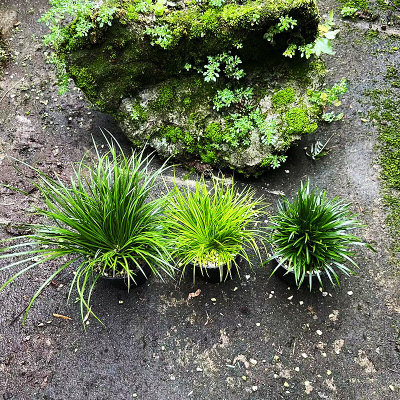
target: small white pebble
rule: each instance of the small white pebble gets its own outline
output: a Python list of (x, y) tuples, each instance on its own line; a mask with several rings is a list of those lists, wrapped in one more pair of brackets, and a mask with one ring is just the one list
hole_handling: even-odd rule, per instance
[(346, 293), (350, 296), (354, 295), (353, 294), (353, 291), (349, 291)]
[(300, 368), (299, 367), (295, 367), (294, 371), (295, 370), (297, 372), (301, 371), (300, 370)]
[(326, 297), (328, 294), (328, 292), (322, 292), (323, 297)]
[(245, 275), (246, 280), (249, 280), (251, 276), (249, 275)]
[(308, 355), (305, 353), (303, 353), (300, 355), (304, 358), (308, 358)]
[(252, 385), (252, 391), (255, 392), (258, 390), (258, 386), (254, 385), (253, 387)]
[(269, 293), (273, 294), (276, 292), (272, 291)]
[(201, 372), (203, 371), (203, 369), (199, 367), (198, 368), (197, 366), (196, 371)]
[(321, 330), (317, 330), (316, 332), (320, 337), (322, 335), (322, 331)]
[(322, 357), (327, 357), (327, 354), (324, 352), (321, 353)]
[(299, 304), (302, 305), (305, 303), (303, 301), (299, 301)]
[(293, 299), (293, 295), (291, 296), (290, 297), (289, 295), (288, 300), (292, 300)]
[(257, 360), (251, 358), (250, 360), (249, 360), (252, 365), (256, 365), (257, 364)]
[(260, 327), (261, 324), (260, 323), (256, 323), (256, 326), (259, 327)]
[(119, 300), (119, 304), (123, 304), (125, 302), (123, 300)]
[(212, 303), (213, 302), (216, 302), (217, 301), (216, 298), (211, 298)]
[(326, 374), (329, 376), (332, 374), (331, 370), (327, 370)]
[(283, 387), (289, 387), (289, 384), (286, 380), (283, 385), (285, 386)]

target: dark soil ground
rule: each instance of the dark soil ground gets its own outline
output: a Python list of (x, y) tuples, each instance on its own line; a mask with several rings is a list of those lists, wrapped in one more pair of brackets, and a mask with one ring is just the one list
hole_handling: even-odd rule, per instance
[[(283, 167), (256, 180), (246, 181), (237, 177), (238, 183), (251, 185), (275, 207), (279, 191), (291, 196), (308, 176), (312, 184), (353, 202), (353, 208), (367, 226), (359, 234), (377, 248), (377, 253), (364, 250), (358, 253), (359, 277), (342, 278), (342, 287), (312, 292), (292, 289), (275, 277), (268, 279), (272, 264), (251, 272), (244, 266), (242, 278), (214, 286), (199, 280), (194, 286), (189, 280), (179, 285), (155, 280), (129, 294), (98, 285), (93, 300), (94, 307), (105, 324), (105, 328), (92, 320), (83, 332), (77, 304), (65, 304), (71, 274), (66, 274), (43, 292), (23, 327), (19, 316), (37, 287), (55, 265), (50, 265), (21, 278), (0, 294), (0, 399), (144, 399), (148, 400), (211, 399), (296, 399), (379, 400), (400, 399), (400, 277), (391, 249), (393, 241), (385, 224), (386, 211), (381, 202), (376, 129), (366, 116), (372, 107), (364, 90), (383, 87), (387, 65), (400, 65), (400, 33), (390, 25), (384, 32), (380, 27), (387, 16), (383, 13), (380, 21), (337, 21), (342, 31), (336, 45), (337, 54), (328, 59), (328, 83), (332, 84), (344, 77), (349, 78), (349, 92), (344, 97), (340, 110), (347, 116), (342, 122), (323, 126), (291, 151), (289, 159)], [(71, 172), (71, 162), (78, 161), (87, 150), (93, 151), (92, 134), (97, 143), (104, 143), (100, 128), (107, 128), (126, 148), (128, 144), (111, 118), (90, 108), (80, 91), (74, 88), (65, 96), (58, 96), (53, 68), (45, 63), (46, 49), (40, 44), (45, 28), (36, 22), (48, 5), (47, 0), (0, 0), (0, 24), (10, 49), (11, 59), (0, 82), (0, 181), (29, 191), (34, 188), (26, 181), (26, 174), (15, 170), (11, 156), (24, 160), (48, 172), (56, 172), (67, 179)], [(0, 187), (0, 237), (19, 234), (30, 218), (27, 212), (38, 199), (27, 199), (21, 194)], [(315, 162), (306, 157), (304, 149), (318, 138), (327, 139), (332, 136), (327, 157)], [(338, 7), (334, 1), (321, 1), (322, 11)], [(188, 293), (201, 289), (199, 296), (187, 301)], [(54, 318), (53, 313), (69, 316), (72, 320)], [(378, 28), (379, 34), (371, 34), (370, 27)], [(3, 282), (8, 274), (2, 272), (0, 277)]]

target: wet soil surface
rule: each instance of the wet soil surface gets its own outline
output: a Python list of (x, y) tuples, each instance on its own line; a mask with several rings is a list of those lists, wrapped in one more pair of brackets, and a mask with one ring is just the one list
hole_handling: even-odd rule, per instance
[[(364, 117), (371, 106), (364, 90), (383, 86), (387, 65), (400, 64), (400, 39), (398, 29), (392, 27), (375, 35), (368, 34), (371, 23), (379, 29), (381, 21), (337, 21), (342, 31), (336, 45), (336, 55), (327, 59), (330, 85), (344, 77), (349, 78), (349, 90), (339, 108), (347, 117), (339, 123), (321, 126), (317, 133), (302, 140), (279, 171), (274, 171), (256, 180), (236, 179), (238, 183), (252, 186), (275, 207), (279, 192), (293, 195), (300, 183), (309, 177), (312, 184), (328, 190), (330, 196), (340, 196), (353, 202), (353, 208), (367, 226), (359, 234), (377, 248), (377, 253), (361, 250), (356, 258), (361, 268), (357, 277), (343, 278), (341, 287), (311, 292), (293, 289), (276, 277), (269, 278), (272, 264), (253, 271), (243, 266), (242, 278), (215, 285), (198, 280), (194, 286), (188, 279), (179, 285), (154, 279), (129, 294), (98, 284), (91, 302), (104, 323), (104, 327), (92, 320), (83, 332), (77, 304), (65, 302), (71, 273), (65, 274), (42, 292), (23, 327), (20, 315), (34, 291), (56, 265), (49, 265), (20, 278), (0, 294), (0, 399), (173, 399), (301, 399), (376, 400), (400, 398), (400, 277), (391, 259), (391, 240), (384, 222), (386, 211), (381, 203), (375, 127)], [(58, 96), (53, 68), (45, 63), (46, 53), (40, 38), (46, 31), (36, 20), (48, 6), (46, 0), (0, 0), (0, 23), (10, 48), (11, 60), (0, 83), (0, 181), (32, 193), (30, 198), (6, 188), (0, 188), (0, 236), (5, 237), (23, 232), (23, 224), (32, 219), (27, 212), (39, 201), (29, 180), (29, 172), (14, 169), (12, 156), (67, 179), (71, 172), (71, 162), (78, 161), (86, 151), (93, 151), (92, 136), (98, 144), (105, 143), (99, 128), (111, 131), (125, 148), (129, 146), (113, 119), (91, 108), (79, 90), (74, 88), (65, 96)], [(327, 156), (315, 163), (306, 156), (304, 149), (317, 139), (326, 140), (333, 135)], [(322, 11), (338, 7), (332, 0), (321, 3)], [(201, 289), (200, 295), (187, 301), (188, 294)], [(69, 316), (71, 320), (54, 318), (53, 313)], [(0, 276), (3, 282), (8, 275), (4, 271)], [(186, 173), (178, 169), (178, 177)]]

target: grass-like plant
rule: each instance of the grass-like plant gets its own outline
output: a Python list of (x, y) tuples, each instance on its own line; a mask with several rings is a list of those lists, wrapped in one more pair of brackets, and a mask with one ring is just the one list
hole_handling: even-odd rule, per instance
[(296, 283), (299, 287), (305, 279), (309, 279), (309, 286), (311, 290), (313, 277), (316, 276), (322, 287), (321, 274), (325, 273), (332, 284), (336, 283), (340, 285), (337, 272), (342, 272), (347, 275), (356, 273), (344, 263), (349, 262), (353, 267), (359, 268), (353, 259), (354, 253), (352, 245), (364, 246), (372, 249), (371, 246), (352, 234), (354, 230), (363, 226), (349, 209), (350, 205), (336, 197), (330, 200), (326, 196), (326, 192), (316, 189), (310, 190), (309, 182), (303, 184), (292, 201), (284, 197), (278, 204), (277, 214), (271, 217), (270, 229), (272, 229), (270, 240), (274, 253), (270, 259), (278, 259), (278, 265), (274, 270), (271, 275), (282, 265), (287, 268), (288, 273), (293, 272)]
[[(219, 179), (214, 177), (209, 188), (203, 178), (196, 182), (195, 188), (175, 186), (167, 208), (167, 231), (173, 248), (172, 255), (180, 267), (183, 275), (187, 266), (191, 264), (199, 269), (204, 276), (207, 267), (219, 268), (221, 282), (224, 278), (224, 268), (226, 268), (225, 280), (231, 273), (233, 267), (238, 270), (237, 256), (241, 256), (251, 265), (248, 250), (251, 250), (260, 257), (260, 253), (257, 239), (265, 240), (265, 231), (257, 228), (258, 219), (265, 214), (265, 205), (260, 199), (256, 199), (253, 191), (246, 189), (241, 191), (236, 188), (233, 182), (229, 184), (223, 179)], [(195, 268), (193, 268), (193, 279), (195, 279)]]
[(149, 269), (161, 278), (163, 274), (172, 275), (167, 239), (163, 235), (162, 218), (166, 197), (152, 200), (151, 193), (157, 179), (165, 168), (164, 166), (154, 172), (150, 171), (150, 159), (142, 153), (134, 153), (128, 157), (124, 155), (118, 144), (108, 142), (109, 148), (106, 154), (101, 156), (96, 145), (96, 157), (94, 161), (87, 161), (85, 156), (74, 169), (74, 174), (69, 183), (65, 183), (58, 177), (54, 179), (32, 167), (38, 176), (34, 183), (44, 199), (45, 207), (36, 209), (35, 214), (44, 218), (44, 222), (29, 226), (33, 233), (3, 241), (6, 247), (1, 250), (0, 260), (14, 258), (9, 265), (3, 266), (0, 270), (19, 269), (0, 288), (2, 290), (19, 276), (52, 260), (59, 260), (58, 268), (48, 276), (29, 302), (24, 318), (35, 300), (46, 286), (58, 275), (70, 266), (74, 269), (74, 277), (70, 286), (69, 297), (75, 287), (79, 299), (82, 319), (90, 312), (97, 318), (90, 308), (90, 299), (96, 283), (101, 275), (126, 277), (128, 288), (135, 282), (136, 273)]

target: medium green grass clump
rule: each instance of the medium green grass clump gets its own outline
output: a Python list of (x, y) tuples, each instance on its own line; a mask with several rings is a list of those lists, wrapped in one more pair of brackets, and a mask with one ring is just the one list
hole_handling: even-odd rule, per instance
[(271, 218), (271, 225), (269, 226), (272, 230), (270, 241), (273, 247), (273, 257), (280, 262), (273, 273), (282, 265), (287, 266), (288, 271), (294, 273), (296, 283), (299, 287), (307, 278), (311, 290), (313, 273), (317, 277), (322, 287), (321, 273), (326, 273), (331, 283), (339, 283), (337, 272), (342, 272), (347, 275), (355, 273), (352, 269), (346, 266), (345, 262), (350, 262), (353, 266), (358, 267), (353, 259), (354, 253), (351, 248), (354, 244), (371, 247), (352, 234), (354, 230), (362, 226), (349, 209), (350, 205), (337, 198), (327, 199), (325, 191), (311, 190), (308, 182), (303, 184), (292, 201), (284, 197), (278, 204), (278, 213)]
[(146, 275), (144, 271), (148, 267), (155, 274), (161, 277), (165, 274), (171, 275), (172, 268), (169, 263), (168, 244), (162, 233), (162, 217), (166, 197), (154, 200), (150, 197), (157, 179), (164, 168), (150, 173), (149, 164), (150, 160), (141, 153), (135, 153), (126, 158), (122, 151), (118, 154), (115, 146), (110, 143), (108, 153), (104, 155), (96, 154), (95, 162), (87, 162), (84, 158), (77, 166), (69, 184), (65, 184), (60, 178), (54, 179), (35, 169), (39, 179), (34, 184), (44, 198), (45, 207), (36, 209), (35, 214), (45, 219), (47, 223), (30, 226), (34, 233), (17, 238), (18, 243), (9, 245), (1, 250), (0, 259), (19, 258), (0, 270), (20, 269), (0, 287), (0, 291), (22, 274), (52, 260), (58, 260), (59, 266), (43, 283), (30, 301), (26, 313), (43, 289), (58, 275), (68, 267), (74, 268), (74, 278), (70, 287), (70, 295), (75, 286), (79, 298), (82, 318), (88, 313), (93, 313), (89, 302), (95, 285), (101, 275), (125, 277), (128, 287), (135, 282), (135, 277), (139, 270)]
[(198, 266), (202, 272), (210, 264), (216, 265), (220, 271), (220, 279), (223, 280), (223, 266), (226, 266), (228, 277), (233, 267), (238, 268), (236, 260), (238, 254), (251, 264), (247, 251), (252, 249), (259, 257), (260, 254), (256, 239), (263, 239), (265, 235), (263, 230), (256, 228), (258, 219), (265, 214), (265, 207), (260, 199), (256, 199), (253, 191), (249, 190), (239, 191), (234, 184), (228, 185), (225, 181), (214, 178), (210, 190), (203, 179), (197, 182), (194, 190), (188, 188), (179, 188), (175, 185), (174, 195), (170, 199), (167, 214), (167, 229), (173, 250), (172, 254), (181, 268), (183, 275), (187, 266), (191, 264)]

